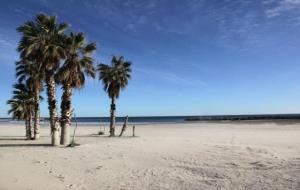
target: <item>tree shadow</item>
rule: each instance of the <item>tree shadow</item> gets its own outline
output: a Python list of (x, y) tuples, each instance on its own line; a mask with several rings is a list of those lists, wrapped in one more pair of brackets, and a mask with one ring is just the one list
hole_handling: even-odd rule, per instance
[(0, 141), (17, 141), (19, 140), (24, 141), (28, 139), (25, 138), (0, 138)]
[(91, 134), (89, 135), (75, 136), (75, 138), (78, 137), (88, 137), (103, 138), (134, 138), (139, 136), (126, 135), (122, 135), (124, 136), (119, 137), (119, 135), (116, 135), (112, 137), (113, 136), (105, 135)]
[[(30, 141), (34, 139), (28, 140), (26, 137), (22, 136), (0, 136), (0, 141), (19, 141), (17, 140), (24, 141)], [(47, 137), (49, 136), (40, 136), (40, 138)]]
[(118, 139), (127, 138), (135, 138), (140, 136), (125, 135), (124, 135), (120, 137), (119, 136), (119, 135), (112, 136), (114, 137), (108, 135), (108, 134), (103, 135), (95, 134), (88, 134), (86, 135), (77, 135), (76, 134), (75, 139), (78, 138), (102, 138), (115, 139), (120, 138)]
[(3, 147), (49, 147), (52, 145), (48, 144), (0, 144), (0, 148)]
[[(15, 143), (7, 144), (9, 143), (1, 144), (0, 143), (0, 148), (3, 147), (40, 147), (44, 146), (45, 147), (50, 146), (50, 144), (36, 144), (33, 142), (37, 142), (35, 141), (26, 139), (24, 136), (0, 136), (0, 142), (3, 141), (24, 141), (24, 144), (19, 143)], [(31, 141), (32, 143), (30, 143)]]
[[(75, 135), (75, 139), (77, 137), (81, 138), (82, 136), (83, 138), (90, 137), (98, 138), (101, 137), (99, 138), (104, 137), (109, 137), (109, 135), (105, 134), (104, 135), (100, 135), (96, 133), (95, 134), (91, 134), (81, 135)], [(70, 137), (73, 138), (73, 136)]]
[(23, 136), (0, 136), (0, 141), (8, 141), (13, 140), (11, 141), (16, 140), (25, 140), (27, 139)]

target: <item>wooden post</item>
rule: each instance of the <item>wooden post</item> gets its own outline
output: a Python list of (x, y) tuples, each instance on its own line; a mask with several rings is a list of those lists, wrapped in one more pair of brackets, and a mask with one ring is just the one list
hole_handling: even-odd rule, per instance
[(135, 125), (133, 125), (133, 135), (131, 136), (135, 137)]
[(125, 131), (127, 127), (128, 119), (128, 115), (127, 115), (125, 120), (120, 134), (119, 137), (121, 137)]

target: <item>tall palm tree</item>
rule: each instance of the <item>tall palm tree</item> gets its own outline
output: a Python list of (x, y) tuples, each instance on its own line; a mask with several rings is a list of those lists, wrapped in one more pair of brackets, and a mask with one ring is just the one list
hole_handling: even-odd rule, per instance
[(51, 139), (52, 145), (55, 146), (59, 145), (59, 126), (57, 122), (56, 90), (56, 85), (54, 76), (60, 64), (60, 60), (64, 58), (65, 54), (63, 44), (65, 37), (64, 32), (69, 25), (65, 23), (58, 23), (56, 17), (57, 16), (48, 16), (42, 13), (37, 15), (35, 21), (29, 21), (20, 26), (17, 30), (23, 35), (19, 44), (18, 51), (22, 54), (26, 56), (30, 56), (35, 55), (39, 57), (39, 66), (45, 73), (45, 81), (47, 89), (48, 102), (48, 106), (50, 118), (51, 134), (52, 138)]
[(111, 65), (101, 64), (98, 65), (98, 70), (100, 74), (99, 78), (102, 82), (104, 87), (104, 90), (109, 94), (107, 95), (111, 98), (110, 123), (110, 136), (115, 136), (115, 125), (116, 107), (115, 102), (116, 100), (119, 96), (121, 90), (125, 88), (128, 84), (128, 81), (131, 77), (131, 62), (127, 61), (125, 61), (123, 56), (119, 57), (113, 56), (111, 61)]
[(40, 127), (39, 123), (40, 119), (40, 105), (39, 107), (40, 101), (40, 94), (42, 90), (42, 82), (44, 77), (44, 73), (40, 71), (37, 64), (35, 59), (29, 60), (31, 59), (25, 58), (21, 58), (21, 60), (17, 62), (16, 63), (16, 75), (19, 83), (21, 83), (25, 81), (27, 83), (30, 90), (33, 95), (34, 99), (34, 116), (33, 114), (34, 120), (34, 138), (35, 140), (39, 139), (39, 133)]
[(66, 145), (70, 145), (70, 136), (71, 114), (71, 104), (72, 88), (80, 88), (84, 86), (85, 80), (85, 75), (95, 78), (95, 69), (93, 65), (93, 58), (89, 55), (96, 50), (96, 44), (94, 43), (86, 44), (84, 34), (80, 33), (75, 34), (71, 32), (65, 42), (66, 58), (64, 64), (59, 70), (56, 75), (56, 81), (62, 85), (63, 92), (62, 96), (61, 107), (61, 119), (60, 121), (62, 129), (61, 134), (61, 144)]
[(34, 103), (34, 98), (32, 94), (26, 85), (27, 84), (21, 83), (14, 84), (13, 96), (12, 99), (8, 100), (6, 104), (10, 104), (11, 107), (7, 114), (12, 114), (12, 118), (14, 119), (21, 120), (25, 120), (26, 133), (26, 137), (28, 140), (32, 138), (32, 128), (31, 123), (33, 111)]

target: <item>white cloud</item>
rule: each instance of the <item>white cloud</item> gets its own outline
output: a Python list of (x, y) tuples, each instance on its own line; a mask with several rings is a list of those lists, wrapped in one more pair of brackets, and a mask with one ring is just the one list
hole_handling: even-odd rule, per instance
[(289, 11), (300, 9), (300, 0), (281, 0), (273, 7), (265, 11), (267, 17), (270, 18), (279, 16)]

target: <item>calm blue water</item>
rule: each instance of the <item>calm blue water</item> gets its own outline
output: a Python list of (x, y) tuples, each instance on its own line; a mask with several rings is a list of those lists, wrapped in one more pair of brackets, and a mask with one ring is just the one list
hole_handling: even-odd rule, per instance
[[(200, 116), (159, 116), (137, 117), (129, 117), (129, 123), (134, 124), (140, 124), (163, 123), (182, 123), (186, 122), (209, 121), (219, 121), (230, 120), (234, 121), (239, 120), (250, 120), (281, 119), (295, 119), (300, 120), (300, 114), (275, 114), (271, 115), (222, 115)], [(108, 124), (111, 118), (108, 117), (77, 117), (76, 119), (79, 124), (88, 124), (92, 125), (103, 124)], [(15, 121), (8, 118), (0, 118), (0, 123), (22, 123), (22, 121)], [(123, 123), (125, 118), (123, 117), (117, 117), (117, 123)], [(47, 119), (42, 119), (41, 124), (47, 124)], [(75, 122), (75, 118), (73, 118), (71, 122)]]
[[(185, 116), (152, 116), (150, 117), (129, 117), (128, 120), (129, 123), (139, 124), (156, 123), (177, 123), (184, 122), (185, 118), (188, 118)], [(110, 118), (108, 117), (79, 117), (77, 118), (77, 122), (82, 123), (108, 123), (110, 122)], [(125, 119), (125, 117), (117, 117), (116, 120), (117, 123), (123, 123)], [(72, 121), (73, 122), (75, 121), (75, 118), (73, 118)]]
[[(178, 123), (185, 122), (184, 120), (188, 117), (186, 116), (159, 116), (155, 117), (129, 117), (128, 119), (129, 123), (134, 124), (142, 124), (161, 123)], [(75, 119), (73, 116), (72, 121), (74, 124), (76, 120), (79, 124), (82, 124), (95, 125), (100, 124), (107, 124), (111, 121), (109, 117), (78, 117)], [(13, 120), (9, 118), (0, 118), (0, 123), (23, 123), (23, 121), (19, 121)], [(116, 120), (117, 124), (123, 124), (125, 117), (117, 117)], [(41, 118), (41, 124), (47, 124), (49, 119), (45, 118), (45, 119)]]

